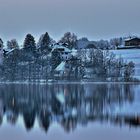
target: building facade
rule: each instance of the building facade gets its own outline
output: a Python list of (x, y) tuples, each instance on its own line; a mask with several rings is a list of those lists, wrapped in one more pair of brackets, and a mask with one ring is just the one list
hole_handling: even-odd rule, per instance
[(139, 46), (140, 48), (140, 38), (136, 37), (134, 38), (132, 38), (125, 40), (125, 44), (126, 48), (128, 46)]

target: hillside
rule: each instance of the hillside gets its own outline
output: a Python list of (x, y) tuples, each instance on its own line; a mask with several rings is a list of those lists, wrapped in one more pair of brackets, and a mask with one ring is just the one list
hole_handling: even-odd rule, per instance
[(130, 62), (128, 61), (133, 61), (135, 64), (135, 77), (139, 79), (140, 79), (140, 49), (126, 49), (124, 50), (111, 50), (111, 52), (113, 52), (117, 57), (121, 57), (120, 56), (124, 59), (124, 61)]

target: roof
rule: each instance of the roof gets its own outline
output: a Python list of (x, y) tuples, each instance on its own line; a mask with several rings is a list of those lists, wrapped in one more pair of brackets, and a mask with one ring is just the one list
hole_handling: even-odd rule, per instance
[(65, 62), (63, 60), (57, 67), (55, 70), (58, 71), (64, 71), (65, 69)]
[(136, 37), (130, 37), (126, 39), (125, 38), (125, 42), (131, 41), (135, 40), (140, 41), (140, 38)]
[(64, 49), (65, 52), (71, 52), (71, 50), (66, 47), (65, 47), (62, 45), (55, 44), (53, 47), (52, 51), (50, 52), (52, 52), (56, 49)]
[(18, 48), (15, 48), (11, 49), (5, 49), (7, 50), (4, 49), (6, 53), (6, 55), (7, 55), (15, 51), (20, 50)]
[(16, 49), (14, 48), (12, 49), (6, 50), (9, 51), (5, 54), (8, 54), (14, 51)]
[(77, 56), (78, 54), (77, 50), (73, 49), (72, 50), (71, 55), (73, 56)]

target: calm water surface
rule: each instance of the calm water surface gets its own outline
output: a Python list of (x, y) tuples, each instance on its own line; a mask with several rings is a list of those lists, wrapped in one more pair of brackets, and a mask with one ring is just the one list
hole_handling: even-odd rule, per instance
[(140, 140), (140, 85), (128, 84), (86, 84), (57, 84), (39, 85), (35, 84), (30, 85), (22, 84), (1, 84), (0, 87), (0, 140), (47, 140), (78, 140), (76, 139), (85, 140), (117, 140), (121, 139), (126, 140)]

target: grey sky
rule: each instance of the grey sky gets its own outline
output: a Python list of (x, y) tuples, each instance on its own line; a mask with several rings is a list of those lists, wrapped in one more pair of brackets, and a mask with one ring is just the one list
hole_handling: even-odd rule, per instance
[(133, 34), (140, 35), (140, 0), (0, 0), (0, 35), (3, 39), (5, 41), (8, 39), (16, 38), (20, 41), (24, 39), (24, 38), (27, 33), (32, 33), (38, 39), (39, 35), (47, 31), (49, 32), (51, 36), (55, 39), (59, 39), (66, 31), (71, 31), (76, 33), (79, 37), (86, 36), (93, 40), (104, 38), (103, 39), (113, 38), (111, 37)]

